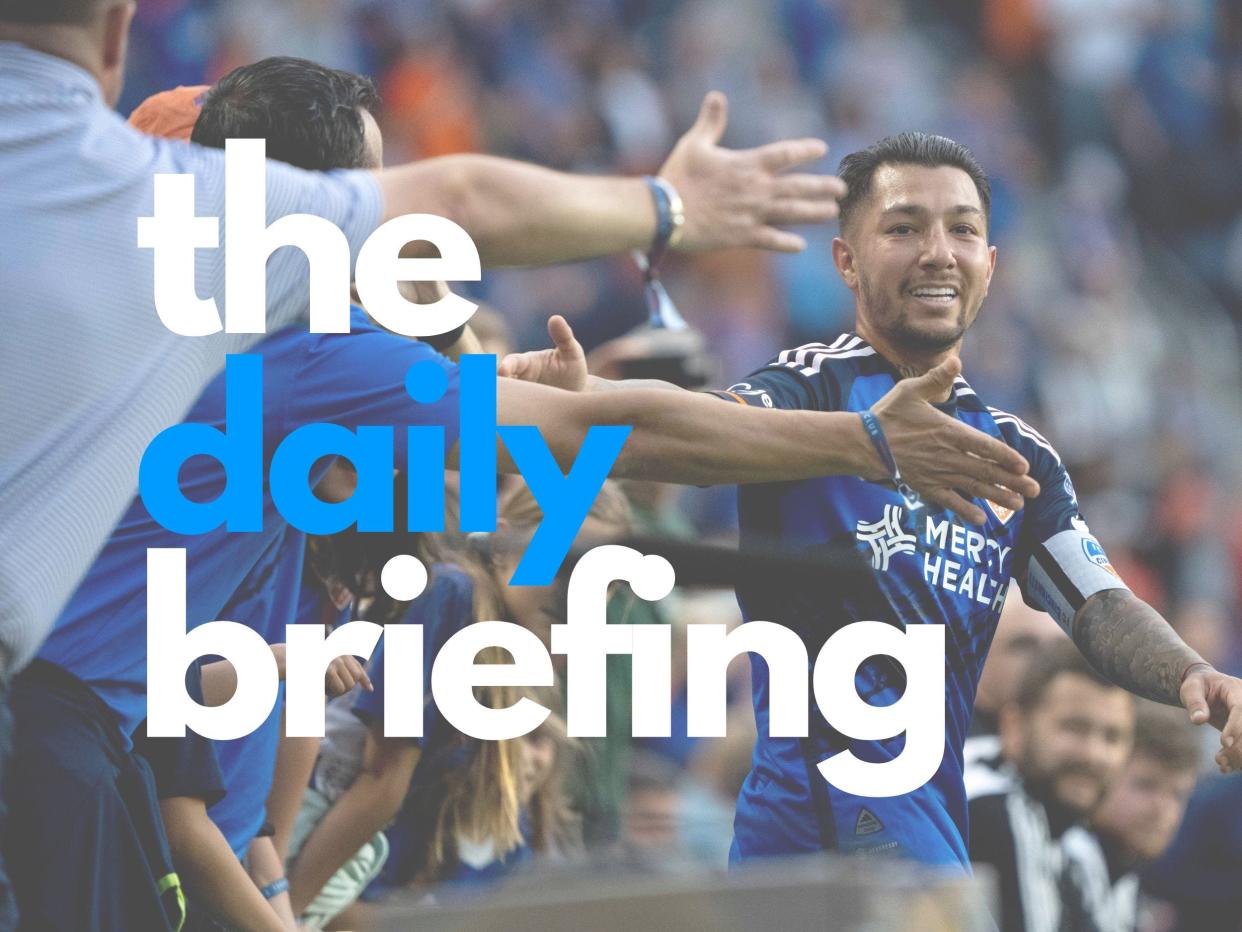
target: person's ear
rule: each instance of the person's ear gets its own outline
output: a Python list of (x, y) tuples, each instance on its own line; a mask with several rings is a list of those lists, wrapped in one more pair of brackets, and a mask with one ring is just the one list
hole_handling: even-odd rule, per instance
[(128, 45), (128, 36), (137, 3), (130, 1), (107, 6), (102, 12), (102, 52), (100, 82), (108, 106), (114, 106), (119, 99), (123, 85)]
[(843, 281), (851, 291), (856, 291), (858, 286), (858, 276), (855, 257), (853, 249), (843, 238), (839, 236), (832, 240), (832, 256), (834, 264)]

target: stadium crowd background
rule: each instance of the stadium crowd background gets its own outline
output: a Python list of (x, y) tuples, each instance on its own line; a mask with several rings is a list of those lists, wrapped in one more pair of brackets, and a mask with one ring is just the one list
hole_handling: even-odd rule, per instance
[[(240, 64), (279, 53), (372, 75), (381, 90), (388, 162), (478, 149), (578, 171), (652, 172), (709, 87), (727, 92), (731, 107), (726, 144), (743, 147), (781, 136), (818, 134), (833, 146), (822, 169), (833, 172), (839, 157), (893, 131), (919, 129), (947, 134), (972, 147), (992, 177), (998, 273), (965, 352), (965, 375), (990, 401), (1037, 424), (1065, 457), (1094, 530), (1133, 589), (1170, 619), (1189, 643), (1224, 671), (1242, 673), (1242, 383), (1238, 328), (1242, 317), (1242, 8), (1225, 0), (783, 0), (779, 2), (571, 2), (355, 0), (148, 0), (139, 4), (122, 112), (172, 85), (208, 83)], [(833, 226), (805, 231), (811, 246), (800, 256), (728, 253), (673, 262), (663, 276), (679, 308), (712, 348), (716, 385), (737, 381), (777, 351), (850, 326), (851, 298), (828, 261)], [(745, 771), (749, 741), (743, 732), (725, 743), (663, 741), (632, 756), (633, 786), (648, 794), (628, 809), (622, 833), (637, 843), (723, 860), (734, 791)], [(643, 324), (641, 276), (626, 259), (541, 270), (490, 272), (477, 293), (503, 312), (516, 350), (545, 345), (544, 322), (550, 313), (565, 313), (589, 349)], [(727, 540), (734, 527), (730, 493), (692, 489), (674, 496), (636, 496), (640, 522), (668, 531)], [(661, 607), (662, 619), (679, 625), (737, 612), (727, 595), (690, 593)]]

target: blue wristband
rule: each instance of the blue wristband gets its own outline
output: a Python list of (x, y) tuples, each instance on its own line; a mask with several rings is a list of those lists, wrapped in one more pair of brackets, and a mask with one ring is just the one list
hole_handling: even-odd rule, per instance
[(282, 877), (277, 880), (270, 883), (260, 888), (260, 892), (265, 899), (270, 900), (289, 890), (289, 883), (287, 877)]
[(679, 194), (670, 182), (659, 176), (644, 176), (643, 180), (647, 186), (652, 197), (657, 219), (655, 235), (647, 255), (647, 273), (654, 276), (664, 255), (669, 248), (677, 246), (684, 230), (685, 220), (685, 211), (683, 202)]
[(659, 176), (643, 176), (651, 195), (657, 218), (656, 232), (649, 252), (644, 255), (641, 251), (635, 251), (634, 258), (643, 274), (649, 326), (654, 329), (684, 330), (687, 326), (658, 277), (658, 267), (668, 249), (678, 242), (685, 218), (681, 198), (671, 184)]
[(673, 218), (670, 199), (667, 189), (660, 184), (654, 176), (644, 176), (644, 180), (651, 194), (656, 211), (657, 219), (656, 231), (649, 254), (658, 260), (666, 249), (673, 232)]
[(916, 510), (922, 507), (923, 503), (918, 493), (903, 480), (879, 421), (870, 410), (857, 412), (883, 464), (890, 474), (892, 483), (910, 510)]

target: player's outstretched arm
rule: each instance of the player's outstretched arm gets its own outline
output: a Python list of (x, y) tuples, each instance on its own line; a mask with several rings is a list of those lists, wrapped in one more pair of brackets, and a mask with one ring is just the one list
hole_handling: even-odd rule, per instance
[[(666, 383), (644, 380), (614, 382), (588, 375), (584, 352), (564, 318), (554, 315), (547, 324), (553, 348), (507, 356), (497, 370), (507, 377), (573, 391), (593, 392), (645, 389), (645, 394), (670, 395), (659, 402), (674, 411), (652, 429), (658, 431), (682, 417), (705, 422), (685, 426), (686, 431), (720, 429), (722, 438), (694, 442), (754, 445), (743, 450), (733, 445), (710, 453), (724, 455), (724, 468), (741, 468), (744, 456), (756, 460), (745, 478), (663, 479), (667, 481), (715, 483), (787, 480), (834, 474), (853, 474), (880, 480), (887, 478), (855, 414), (781, 411), (731, 406)], [(973, 524), (982, 524), (987, 519), (982, 510), (960, 494), (958, 490), (1016, 509), (1022, 507), (1023, 496), (1037, 496), (1040, 486), (1027, 475), (1027, 461), (1006, 445), (938, 411), (932, 403), (944, 399), (961, 367), (955, 358), (919, 378), (903, 380), (874, 406), (903, 479), (929, 501), (951, 510)], [(798, 436), (808, 422), (826, 433), (805, 439)], [(675, 453), (706, 460), (709, 451)], [(860, 435), (866, 441), (862, 450), (853, 451)], [(746, 437), (730, 435), (734, 424)], [(807, 459), (813, 449), (821, 459)], [(624, 419), (613, 423), (637, 423)]]
[(1074, 616), (1071, 631), (1081, 653), (1108, 679), (1131, 692), (1162, 703), (1186, 707), (1194, 724), (1210, 723), (1220, 730), (1222, 748), (1215, 760), (1223, 773), (1242, 769), (1242, 681), (1216, 670), (1189, 647), (1157, 611), (1127, 589), (1110, 589), (1092, 594)]
[[(651, 194), (642, 178), (570, 175), (502, 158), (480, 155), (453, 155), (400, 166), (378, 172), (387, 220), (406, 213), (433, 213), (453, 219), (473, 237), (485, 265), (532, 265), (576, 260), (651, 247), (658, 222)], [(697, 251), (731, 247), (751, 247), (790, 252), (805, 248), (803, 239), (778, 227), (827, 221), (837, 215), (837, 200), (846, 190), (837, 177), (787, 171), (823, 157), (828, 147), (817, 139), (784, 140), (749, 150), (729, 150), (718, 145), (728, 118), (724, 94), (708, 93), (696, 122), (678, 142), (659, 173), (676, 188), (684, 204), (685, 221), (678, 249)]]
[[(736, 406), (693, 392), (629, 389), (606, 392), (570, 392), (510, 378), (497, 382), (497, 411), (500, 424), (535, 424), (562, 468), (569, 468), (590, 425), (629, 425), (634, 428), (613, 469), (614, 476), (690, 484), (725, 484), (797, 480), (828, 475), (855, 475), (879, 481), (888, 476), (858, 416), (852, 413), (771, 410)], [(895, 454), (902, 457), (912, 444), (934, 438), (936, 457), (909, 458), (906, 481), (936, 501), (978, 524), (984, 519), (977, 506), (955, 506), (956, 495), (943, 490), (961, 486), (1007, 507), (1021, 508), (1024, 496), (1038, 495), (1038, 485), (1026, 473), (1026, 461), (1006, 446), (938, 412), (911, 391), (882, 415)], [(508, 469), (514, 468), (501, 447), (500, 462)], [(894, 407), (902, 416), (900, 420), (890, 417)]]

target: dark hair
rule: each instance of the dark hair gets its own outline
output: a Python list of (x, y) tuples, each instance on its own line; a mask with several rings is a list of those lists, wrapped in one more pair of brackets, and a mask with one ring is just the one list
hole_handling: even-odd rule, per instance
[(1060, 675), (1073, 675), (1085, 678), (1103, 688), (1119, 688), (1102, 677), (1087, 661), (1071, 641), (1056, 641), (1043, 649), (1034, 657), (1020, 679), (1014, 699), (1018, 707), (1024, 712), (1029, 713), (1041, 703), (1051, 683)]
[(266, 156), (309, 170), (366, 167), (365, 125), (360, 110), (375, 111), (379, 102), (378, 91), (368, 78), (346, 71), (327, 68), (302, 58), (272, 57), (233, 70), (214, 85), (207, 94), (190, 138), (193, 142), (222, 149), (227, 138), (266, 138)]
[(1198, 772), (1202, 756), (1198, 730), (1189, 720), (1186, 711), (1179, 707), (1166, 706), (1149, 700), (1140, 700), (1136, 707), (1136, 723), (1133, 754), (1149, 757), (1171, 770)]
[(103, 4), (100, 0), (0, 0), (0, 21), (30, 24), (82, 24), (90, 21)]
[[(313, 587), (333, 579), (347, 586), (358, 599), (369, 598), (373, 600), (366, 613), (366, 619), (382, 624), (397, 621), (409, 604), (392, 599), (380, 585), (380, 575), (387, 562), (394, 556), (405, 554), (414, 555), (432, 572), (434, 565), (448, 559), (444, 545), (444, 535), (407, 530), (408, 490), (406, 474), (400, 471), (393, 476), (394, 532), (361, 532), (355, 525), (330, 536), (307, 536), (304, 580)], [(352, 465), (341, 459), (340, 464), (352, 469)]]
[(848, 193), (839, 202), (839, 219), (841, 231), (845, 231), (856, 209), (869, 195), (874, 174), (882, 165), (918, 165), (931, 168), (946, 166), (961, 169), (970, 177), (976, 187), (985, 217), (990, 219), (991, 191), (987, 175), (969, 148), (947, 137), (919, 132), (906, 132), (884, 138), (865, 149), (846, 155), (841, 161), (838, 174), (848, 186)]

